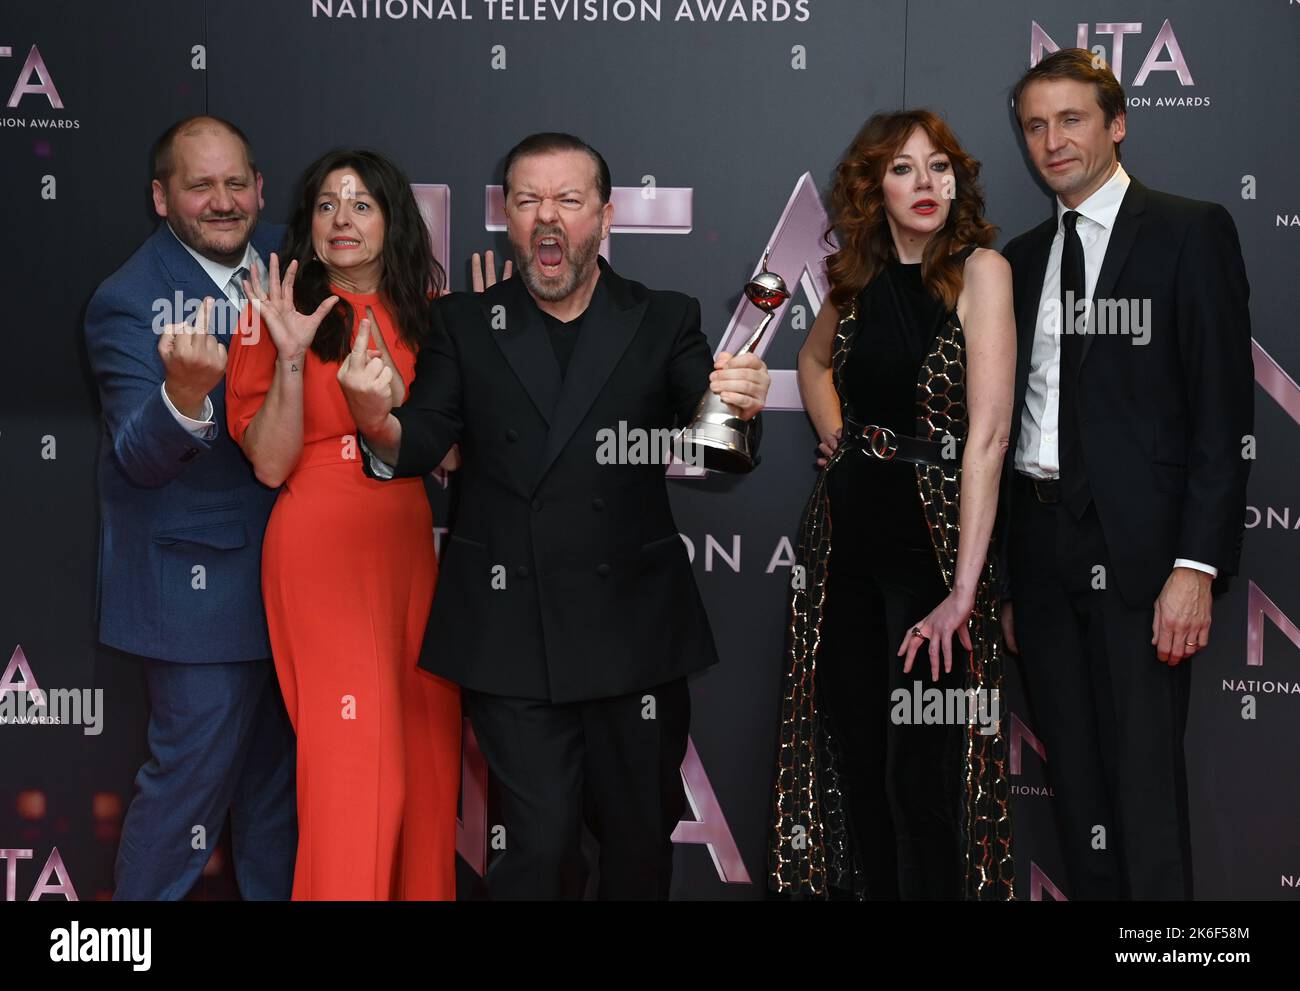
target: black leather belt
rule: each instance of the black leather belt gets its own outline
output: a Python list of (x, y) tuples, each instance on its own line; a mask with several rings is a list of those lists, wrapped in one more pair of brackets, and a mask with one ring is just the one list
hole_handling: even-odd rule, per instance
[(1016, 470), (1016, 477), (1028, 488), (1032, 491), (1039, 502), (1046, 504), (1055, 504), (1061, 502), (1061, 486), (1059, 478), (1047, 479), (1039, 479)]
[(860, 424), (851, 419), (844, 419), (842, 441), (854, 443), (870, 456), (883, 461), (898, 460), (919, 464), (953, 468), (960, 467), (962, 445), (924, 439), (898, 434), (889, 428), (873, 424)]

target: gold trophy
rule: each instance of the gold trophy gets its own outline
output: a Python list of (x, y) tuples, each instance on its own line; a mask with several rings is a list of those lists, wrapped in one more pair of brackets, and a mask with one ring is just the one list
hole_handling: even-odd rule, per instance
[[(678, 434), (676, 440), (678, 457), (685, 463), (711, 471), (746, 473), (754, 468), (752, 444), (754, 422), (744, 420), (715, 393), (706, 389), (697, 406), (690, 424)], [(749, 339), (736, 353), (752, 353), (757, 347), (775, 312), (791, 296), (781, 276), (766, 269), (770, 249), (765, 253), (761, 270), (744, 286), (745, 295), (753, 305), (764, 311), (765, 315)]]

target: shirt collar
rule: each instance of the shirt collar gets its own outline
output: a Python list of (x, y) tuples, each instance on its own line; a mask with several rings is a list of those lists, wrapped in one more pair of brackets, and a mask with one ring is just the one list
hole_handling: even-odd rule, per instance
[[(1115, 171), (1105, 183), (1075, 209), (1081, 216), (1109, 230), (1113, 226), (1131, 179), (1121, 164), (1117, 163)], [(1061, 219), (1068, 209), (1058, 197), (1056, 202), (1057, 206), (1058, 232), (1061, 227)]]
[(231, 278), (239, 268), (244, 267), (252, 271), (258, 256), (250, 240), (246, 246), (244, 256), (236, 266), (227, 266), (209, 259), (199, 253), (181, 239), (167, 222), (168, 229), (181, 245), (195, 260), (223, 294)]

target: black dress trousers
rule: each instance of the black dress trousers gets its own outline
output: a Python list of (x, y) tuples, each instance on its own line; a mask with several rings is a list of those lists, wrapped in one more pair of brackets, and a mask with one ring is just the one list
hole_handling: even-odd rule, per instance
[(1067, 894), (1072, 899), (1186, 900), (1193, 893), (1183, 740), (1188, 710), (1192, 659), (1171, 667), (1159, 661), (1152, 642), (1152, 609), (1127, 605), (1113, 585), (1110, 557), (1094, 504), (1078, 519), (1061, 503), (1041, 503), (1025, 476), (1015, 473), (1009, 547), (1011, 588), (1022, 675), (1031, 705), (1034, 732), (1045, 745), (1047, 776), (1051, 784), (1068, 879)]
[(680, 770), (688, 741), (690, 700), (686, 677), (645, 690), (607, 698), (559, 704), (463, 690), (463, 705), (491, 771), (491, 787), (498, 789), (505, 845), (491, 862), (484, 880), (492, 899), (580, 899), (585, 881), (580, 855), (583, 821), (599, 843), (599, 899), (667, 899), (669, 892), (673, 851), (671, 837), (687, 806)]

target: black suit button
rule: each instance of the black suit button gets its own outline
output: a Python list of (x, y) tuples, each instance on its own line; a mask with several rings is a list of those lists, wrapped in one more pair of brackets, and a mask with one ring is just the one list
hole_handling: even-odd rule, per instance
[(540, 512), (542, 508), (543, 504), (540, 499), (534, 499), (531, 504), (531, 507), (534, 512)]
[(612, 570), (609, 564), (601, 564), (597, 566), (596, 571), (601, 578), (609, 576)]
[(530, 576), (530, 571), (528, 567), (524, 565), (519, 565), (516, 570), (517, 577), (521, 579), (526, 579)]
[(507, 442), (515, 442), (518, 438), (518, 434), (516, 430), (512, 429), (507, 429), (505, 436)]
[(605, 507), (605, 503), (603, 499), (599, 498), (595, 498), (592, 502), (592, 508), (596, 511), (602, 511)]
[(179, 460), (183, 462), (188, 462), (194, 459), (199, 452), (197, 448), (190, 447), (180, 456)]

